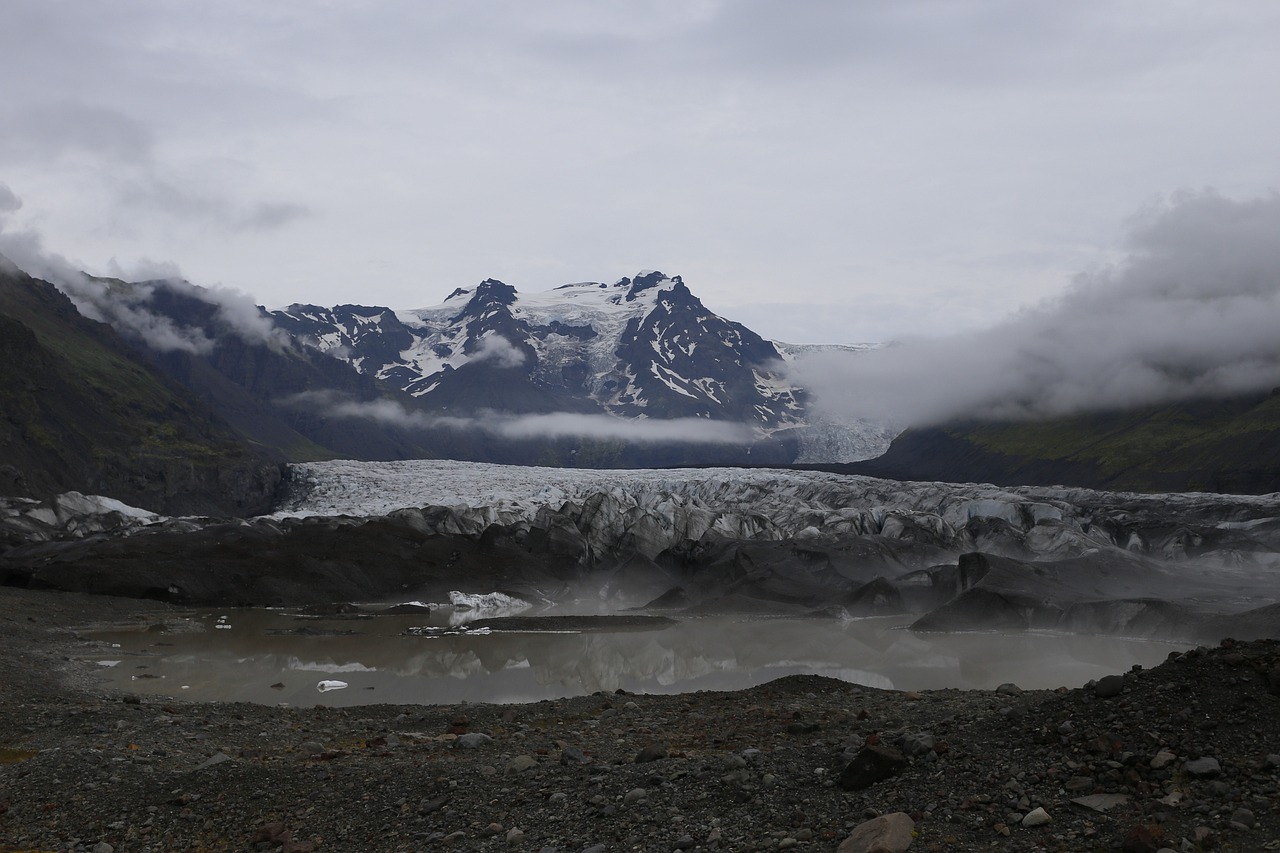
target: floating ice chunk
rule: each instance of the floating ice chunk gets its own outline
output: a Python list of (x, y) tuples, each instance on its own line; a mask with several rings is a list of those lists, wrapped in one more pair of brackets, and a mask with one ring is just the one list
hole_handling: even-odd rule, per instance
[(449, 594), (450, 601), (455, 610), (466, 611), (482, 611), (489, 614), (512, 615), (522, 612), (532, 607), (531, 603), (515, 597), (499, 592), (494, 592), (483, 594), (466, 593), (452, 590)]
[(459, 625), (410, 627), (403, 632), (405, 635), (431, 638), (432, 637), (455, 636), (465, 635), (469, 636), (476, 635), (487, 635), (493, 632), (489, 627), (471, 628), (464, 624)]
[[(449, 603), (453, 604), (454, 615), (450, 621), (454, 622), (469, 621), (481, 616), (514, 616), (529, 609), (532, 605), (524, 599), (498, 592), (481, 594), (452, 591), (449, 595)], [(461, 613), (466, 613), (466, 617), (457, 617)]]
[(358, 662), (339, 664), (330, 662), (324, 663), (316, 661), (303, 661), (296, 657), (290, 657), (286, 664), (285, 668), (289, 670), (322, 672), (332, 674), (352, 672), (373, 672), (377, 670)]
[(115, 667), (122, 662), (119, 660), (101, 660), (97, 661), (98, 666), (107, 667)]
[(317, 690), (322, 693), (331, 691), (344, 689), (349, 686), (347, 682), (336, 680), (322, 680), (317, 685)]

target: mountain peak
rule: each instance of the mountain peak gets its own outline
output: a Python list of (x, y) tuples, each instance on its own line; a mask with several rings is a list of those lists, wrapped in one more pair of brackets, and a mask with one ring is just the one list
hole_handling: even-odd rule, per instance
[(663, 282), (672, 281), (678, 284), (682, 282), (681, 276), (677, 276), (669, 279), (663, 272), (654, 270), (643, 270), (631, 281), (631, 285), (626, 296), (626, 301), (633, 301), (641, 292), (659, 287)]

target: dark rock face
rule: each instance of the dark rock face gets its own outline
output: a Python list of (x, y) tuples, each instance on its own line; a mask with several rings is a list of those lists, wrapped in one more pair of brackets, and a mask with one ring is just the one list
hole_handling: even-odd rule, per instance
[(271, 312), (271, 317), (280, 328), (295, 338), (315, 341), (320, 336), (340, 331), (340, 346), (347, 346), (352, 360), (371, 360), (385, 365), (400, 361), (400, 353), (411, 345), (413, 336), (390, 309), (376, 306), (344, 305), (329, 308), (313, 305), (294, 304), (284, 311)]
[[(766, 373), (780, 365), (780, 356), (774, 346), (741, 325), (723, 319), (706, 310), (677, 276), (675, 286), (663, 293), (652, 312), (628, 324), (615, 350), (631, 381), (606, 405), (620, 414), (687, 418), (698, 417), (777, 425), (801, 408), (801, 400), (793, 395), (783, 399), (761, 393), (755, 371)], [(628, 297), (637, 291), (634, 283)]]

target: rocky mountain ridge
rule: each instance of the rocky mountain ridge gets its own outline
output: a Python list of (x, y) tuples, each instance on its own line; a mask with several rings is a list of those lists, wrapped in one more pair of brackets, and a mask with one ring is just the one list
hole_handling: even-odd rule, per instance
[(453, 410), (464, 404), (469, 369), (483, 363), (508, 370), (501, 385), (531, 384), (543, 393), (538, 403), (500, 386), (492, 396), (505, 398), (504, 412), (548, 411), (548, 396), (558, 411), (603, 413), (628, 418), (701, 418), (745, 423), (768, 429), (800, 425), (804, 418), (803, 391), (787, 379), (780, 350), (747, 328), (709, 312), (678, 276), (649, 271), (609, 284), (594, 282), (568, 284), (544, 293), (523, 295), (501, 281), (487, 279), (473, 289), (457, 289), (438, 307), (404, 311), (348, 305), (331, 308), (298, 304), (271, 314), (278, 326), (301, 340), (395, 386), (418, 399)]
[(579, 283), (527, 296), (492, 278), (473, 289), (456, 289), (441, 307), (398, 312), (382, 307), (297, 305), (271, 313), (241, 295), (173, 280), (134, 282), (86, 277), (66, 285), (80, 309), (113, 325), (147, 360), (215, 406), (235, 429), (288, 460), (337, 457), (373, 460), (436, 458), (578, 467), (642, 467), (699, 464), (787, 464), (799, 458), (862, 458), (882, 450), (892, 435), (884, 425), (811, 419), (804, 390), (790, 377), (792, 353), (707, 310), (678, 276), (649, 272), (613, 283)]

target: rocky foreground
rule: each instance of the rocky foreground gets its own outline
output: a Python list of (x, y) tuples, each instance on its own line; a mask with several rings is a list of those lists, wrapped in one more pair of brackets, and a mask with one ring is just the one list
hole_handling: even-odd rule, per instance
[(90, 665), (76, 659), (91, 646), (71, 626), (114, 620), (162, 624), (174, 615), (163, 603), (0, 588), (0, 849), (114, 851), (227, 850), (301, 851), (520, 850), (902, 850), (921, 851), (1280, 850), (1280, 642), (1232, 643), (1176, 654), (1162, 666), (1050, 691), (882, 691), (815, 677), (791, 677), (743, 692), (662, 696), (602, 694), (526, 705), (382, 706), (298, 709), (105, 695), (95, 688)]

